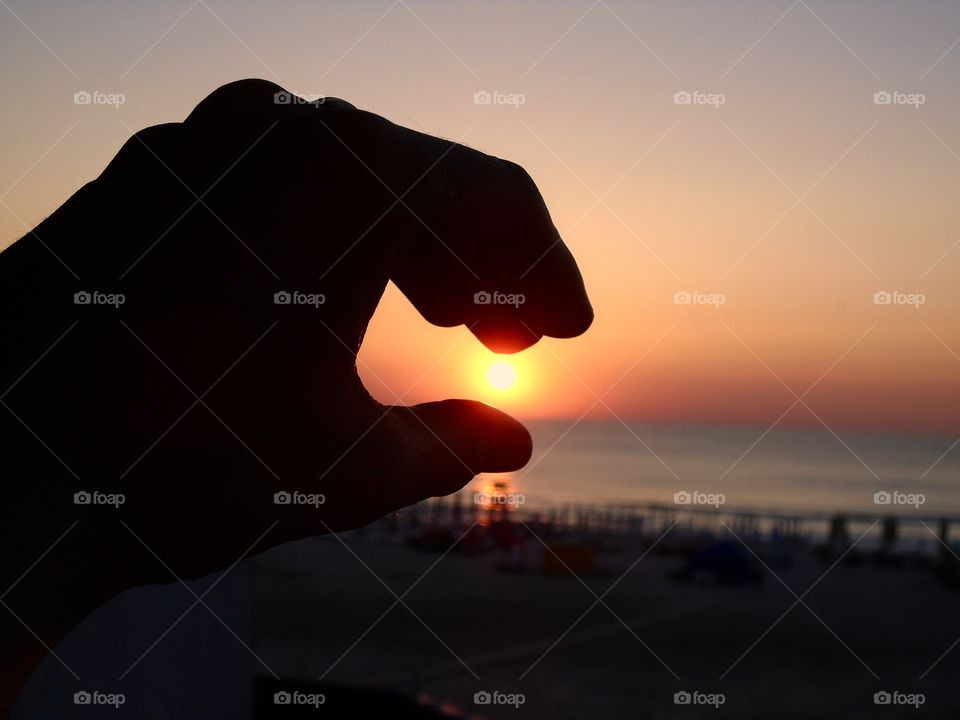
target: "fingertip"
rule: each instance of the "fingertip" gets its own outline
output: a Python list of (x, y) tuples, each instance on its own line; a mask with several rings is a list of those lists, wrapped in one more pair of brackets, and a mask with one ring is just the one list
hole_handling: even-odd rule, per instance
[(594, 311), (585, 291), (579, 291), (564, 302), (562, 306), (551, 312), (541, 310), (527, 313), (510, 310), (488, 312), (468, 326), (471, 331), (490, 351), (502, 354), (513, 354), (532, 346), (543, 337), (565, 339), (577, 337), (585, 333), (593, 323)]
[(479, 472), (507, 472), (519, 470), (531, 460), (533, 447), (532, 437), (526, 427), (516, 419), (494, 408), (478, 403), (492, 414), (487, 421), (485, 431), (487, 442), (486, 452)]
[(470, 326), (470, 330), (479, 341), (491, 351), (501, 354), (513, 354), (521, 351), (535, 344), (542, 336), (523, 323), (505, 322), (493, 320), (479, 320)]
[(594, 313), (581, 272), (571, 252), (557, 234), (555, 241), (551, 248), (529, 272), (526, 279), (528, 286), (528, 300), (534, 328), (543, 335), (558, 338), (571, 338), (583, 334), (592, 325)]
[(594, 311), (585, 290), (569, 305), (561, 320), (545, 330), (545, 335), (556, 338), (564, 339), (577, 337), (585, 333), (592, 326), (595, 316)]
[(532, 457), (532, 439), (526, 427), (517, 420), (503, 412), (481, 402), (469, 400), (444, 400), (425, 403), (408, 408), (393, 408), (399, 416), (414, 415), (416, 420), (406, 423), (407, 430), (402, 442), (418, 449), (412, 461), (420, 481), (428, 485), (426, 494), (441, 495), (455, 492), (476, 475), (485, 472), (507, 472), (521, 469)]

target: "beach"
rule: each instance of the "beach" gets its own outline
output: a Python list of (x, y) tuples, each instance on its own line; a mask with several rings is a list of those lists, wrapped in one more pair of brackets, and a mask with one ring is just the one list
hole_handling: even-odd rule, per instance
[[(593, 718), (784, 717), (944, 717), (960, 711), (960, 694), (952, 680), (960, 659), (949, 650), (960, 634), (956, 591), (945, 588), (930, 562), (914, 559), (899, 566), (881, 563), (872, 552), (823, 557), (809, 542), (791, 545), (788, 562), (772, 558), (769, 543), (752, 540), (761, 576), (724, 585), (705, 572), (683, 580), (676, 578), (689, 564), (690, 536), (679, 525), (664, 534), (577, 535), (579, 543), (599, 546), (592, 571), (574, 574), (542, 560), (570, 534), (537, 539), (542, 530), (523, 521), (521, 549), (464, 553), (411, 548), (384, 527), (286, 545), (257, 558), (254, 569), (254, 634), (256, 652), (287, 682), (342, 684), (394, 689), (469, 717)], [(523, 704), (477, 705), (474, 694), (487, 692), (523, 700)], [(922, 694), (924, 703), (889, 707), (875, 705), (875, 693), (887, 692), (903, 703)], [(685, 691), (701, 706), (677, 704)], [(694, 545), (710, 542), (701, 534)]]
[(457, 717), (582, 719), (640, 717), (811, 718), (942, 717), (960, 710), (960, 693), (950, 679), (960, 663), (953, 647), (960, 635), (960, 618), (956, 613), (960, 515), (950, 438), (759, 428), (544, 421), (530, 423), (536, 450), (529, 466), (515, 473), (479, 476), (457, 495), (418, 504), (360, 531), (309, 540), (273, 550), (254, 561), (253, 624), (256, 651), (283, 681), (308, 690), (359, 686), (393, 690)]

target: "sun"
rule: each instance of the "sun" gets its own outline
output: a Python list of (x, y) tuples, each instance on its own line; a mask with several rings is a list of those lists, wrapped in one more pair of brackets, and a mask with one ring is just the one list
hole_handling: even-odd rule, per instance
[(489, 367), (487, 371), (487, 380), (490, 386), (495, 389), (501, 391), (505, 391), (511, 388), (515, 383), (517, 379), (517, 375), (516, 368), (508, 361), (502, 359), (493, 362)]

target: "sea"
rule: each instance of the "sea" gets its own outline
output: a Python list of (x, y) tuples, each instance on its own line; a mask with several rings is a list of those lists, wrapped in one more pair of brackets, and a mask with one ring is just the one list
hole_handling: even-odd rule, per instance
[(960, 517), (960, 439), (954, 437), (884, 433), (773, 428), (550, 420), (526, 421), (534, 440), (534, 455), (526, 467), (514, 473), (480, 475), (468, 488), (479, 492), (500, 481), (532, 507), (569, 505), (670, 504), (684, 498), (722, 499), (725, 508), (766, 513), (856, 513), (921, 517)]

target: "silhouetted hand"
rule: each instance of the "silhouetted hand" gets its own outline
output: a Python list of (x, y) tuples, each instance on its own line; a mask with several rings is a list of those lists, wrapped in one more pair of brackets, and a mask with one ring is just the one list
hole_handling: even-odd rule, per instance
[[(400, 127), (339, 100), (304, 104), (265, 80), (230, 83), (204, 99), (184, 122), (147, 128), (129, 140), (100, 177), (83, 188), (41, 226), (0, 255), (4, 342), (2, 430), (5, 472), (16, 478), (16, 498), (7, 500), (4, 541), (23, 549), (5, 556), (5, 588), (76, 519), (80, 521), (6, 600), (40, 636), (52, 643), (85, 613), (124, 587), (210, 573), (271, 545), (327, 531), (357, 527), (421, 499), (455, 492), (477, 472), (519, 469), (532, 453), (529, 434), (517, 421), (479, 402), (450, 400), (411, 407), (383, 407), (368, 395), (356, 373), (355, 354), (388, 280), (393, 280), (429, 322), (446, 326), (466, 324), (485, 345), (500, 352), (522, 349), (544, 335), (568, 337), (583, 333), (593, 318), (580, 275), (528, 174), (513, 163)], [(523, 305), (476, 304), (476, 292), (523, 293)], [(277, 504), (275, 494), (297, 492), (294, 503)], [(90, 504), (74, 504), (78, 492), (95, 493)], [(12, 647), (36, 642), (24, 633)], [(99, 504), (124, 495), (120, 507)]]

